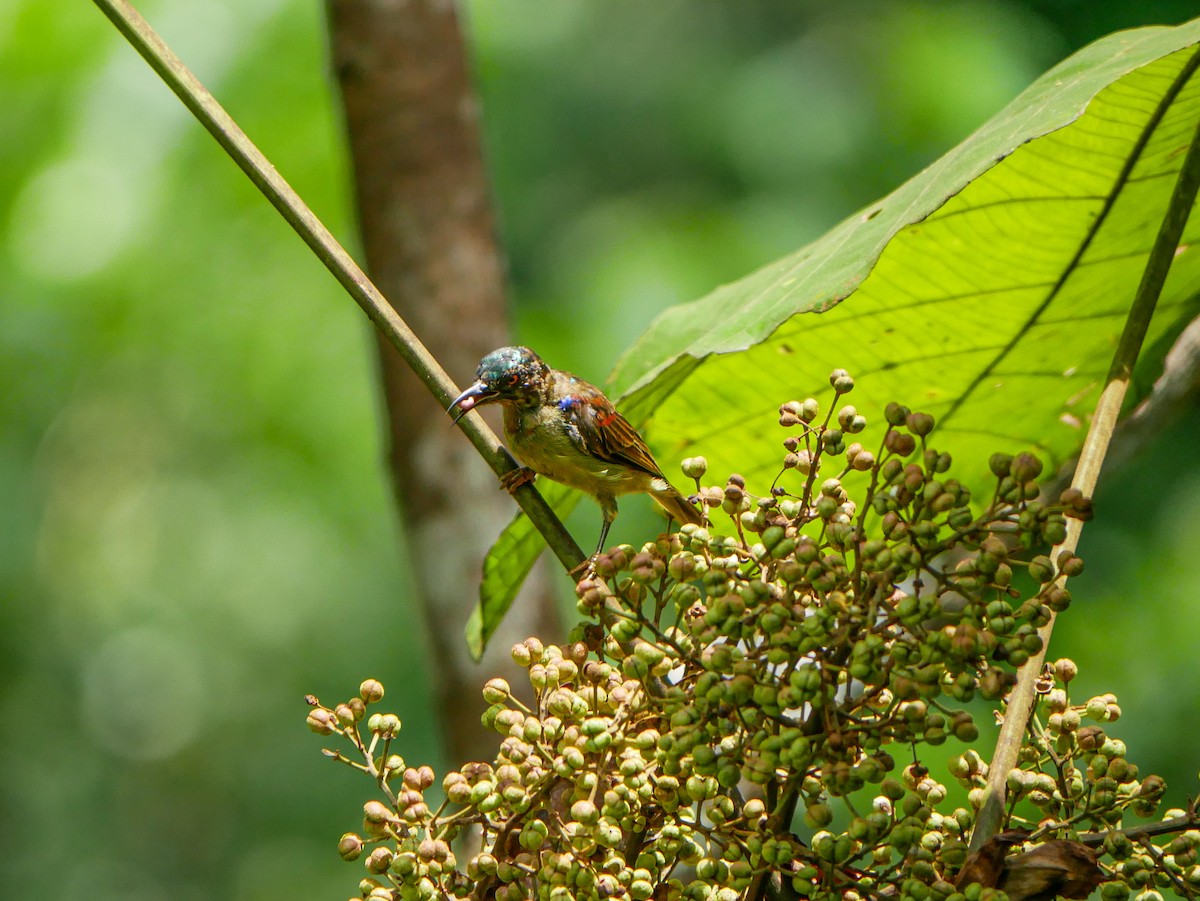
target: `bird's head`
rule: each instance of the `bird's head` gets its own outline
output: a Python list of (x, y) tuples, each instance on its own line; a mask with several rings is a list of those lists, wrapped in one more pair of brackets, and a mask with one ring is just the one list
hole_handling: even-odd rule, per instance
[(533, 403), (542, 397), (549, 382), (550, 369), (531, 349), (521, 346), (501, 347), (489, 353), (481, 361), (476, 371), (477, 381), (460, 394), (449, 406), (448, 412), (458, 408), (459, 412), (455, 419), (455, 423), (472, 409), (494, 402)]

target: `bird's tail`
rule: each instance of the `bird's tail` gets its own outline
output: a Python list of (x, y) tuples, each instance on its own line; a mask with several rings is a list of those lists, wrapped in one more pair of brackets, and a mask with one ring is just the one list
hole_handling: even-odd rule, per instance
[(673, 519), (682, 524), (686, 523), (699, 524), (703, 521), (700, 511), (692, 504), (676, 489), (664, 481), (661, 487), (657, 484), (651, 489), (650, 494), (654, 499)]

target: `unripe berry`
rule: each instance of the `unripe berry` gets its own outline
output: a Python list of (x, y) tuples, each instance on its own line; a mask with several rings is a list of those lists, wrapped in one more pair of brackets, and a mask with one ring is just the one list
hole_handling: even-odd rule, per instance
[[(391, 754), (383, 763), (381, 773), (383, 780), (390, 782), (405, 772), (405, 763), (401, 755)], [(398, 804), (403, 805), (421, 799), (420, 793), (414, 795), (407, 787), (398, 796)], [(454, 774), (461, 780), (461, 774)]]
[(599, 812), (596, 806), (592, 801), (586, 799), (582, 799), (573, 803), (571, 807), (571, 815), (573, 819), (585, 825), (594, 825), (599, 819)]
[(833, 816), (833, 812), (829, 805), (824, 803), (813, 803), (806, 807), (804, 820), (806, 825), (813, 829), (821, 829), (828, 825), (832, 820)]
[(1034, 455), (1027, 452), (1019, 453), (1013, 460), (1011, 471), (1014, 478), (1020, 483), (1027, 483), (1036, 480), (1042, 471), (1042, 462)]
[(1053, 565), (1048, 556), (1042, 555), (1038, 555), (1033, 558), (1028, 565), (1028, 571), (1031, 577), (1038, 582), (1043, 584), (1051, 582), (1055, 577), (1056, 573)]
[(338, 844), (338, 851), (340, 856), (347, 861), (352, 861), (358, 859), (363, 848), (363, 841), (360, 836), (354, 833), (346, 833), (341, 838)]
[(335, 731), (336, 725), (336, 721), (333, 713), (327, 709), (321, 708), (311, 710), (306, 719), (307, 725), (314, 733), (322, 735), (330, 735)]
[(1069, 551), (1065, 550), (1058, 555), (1057, 561), (1059, 569), (1063, 574), (1069, 577), (1075, 577), (1082, 573), (1084, 566), (1083, 560)]
[(934, 424), (934, 419), (930, 414), (918, 412), (913, 412), (908, 415), (905, 420), (907, 428), (914, 434), (920, 436), (926, 436), (933, 430)]
[(1046, 523), (1042, 528), (1041, 532), (1043, 540), (1047, 543), (1053, 545), (1057, 545), (1063, 542), (1066, 536), (1066, 528), (1064, 523), (1052, 520)]
[(1065, 684), (1070, 683), (1078, 674), (1078, 666), (1071, 660), (1067, 658), (1061, 658), (1052, 665), (1056, 676), (1059, 680)]
[(530, 637), (525, 640), (524, 644), (528, 651), (532, 660), (536, 663), (541, 661), (545, 652), (545, 648), (542, 642), (536, 637)]
[(489, 704), (495, 704), (500, 703), (507, 699), (511, 694), (511, 690), (507, 680), (497, 677), (489, 680), (485, 685), (483, 691), (483, 698)]
[(875, 458), (872, 452), (864, 450), (855, 456), (854, 460), (851, 463), (852, 468), (857, 471), (864, 472), (869, 471), (875, 464)]
[(989, 459), (989, 468), (994, 475), (999, 478), (1004, 478), (1010, 475), (1013, 459), (1012, 455), (1004, 453), (993, 453)]
[(880, 475), (884, 482), (888, 484), (892, 484), (900, 479), (904, 473), (904, 464), (899, 459), (891, 458), (885, 461), (880, 470)]
[(1043, 598), (1047, 606), (1052, 610), (1056, 612), (1060, 612), (1064, 610), (1069, 606), (1071, 598), (1069, 590), (1061, 586), (1053, 585), (1044, 590)]
[(742, 814), (745, 819), (749, 821), (753, 821), (765, 813), (765, 806), (763, 801), (756, 798), (751, 798), (743, 807)]
[(842, 369), (836, 369), (831, 372), (830, 379), (831, 384), (839, 395), (848, 393), (854, 389), (854, 380), (846, 370)]
[(523, 668), (528, 668), (533, 661), (528, 648), (523, 644), (514, 644), (511, 649), (510, 655), (515, 664)]
[(1093, 517), (1094, 513), (1092, 498), (1086, 498), (1078, 488), (1069, 488), (1061, 494), (1060, 503), (1069, 508), (1069, 515), (1082, 521), (1088, 521)]
[(900, 457), (906, 457), (912, 454), (916, 448), (916, 440), (912, 435), (900, 432), (892, 428), (886, 435), (884, 443), (886, 449)]
[(795, 467), (797, 471), (804, 475), (808, 475), (812, 472), (813, 464), (813, 457), (811, 452), (807, 450), (800, 450), (795, 455), (796, 458)]
[(384, 688), (381, 682), (375, 679), (366, 679), (360, 685), (359, 692), (359, 696), (366, 704), (376, 703), (384, 698)]
[(1143, 779), (1138, 791), (1139, 797), (1155, 799), (1160, 798), (1166, 790), (1166, 784), (1162, 777), (1152, 774)]
[(979, 731), (970, 714), (965, 711), (960, 711), (955, 713), (952, 719), (952, 730), (956, 739), (966, 743), (971, 743), (978, 739)]
[(381, 802), (376, 800), (372, 800), (365, 803), (363, 808), (364, 814), (364, 819), (373, 823), (382, 823), (391, 821), (395, 819), (394, 813), (385, 805)]
[(681, 467), (683, 472), (686, 477), (694, 479), (699, 479), (703, 477), (707, 470), (707, 461), (705, 457), (700, 456), (685, 458), (682, 462)]
[(401, 721), (395, 714), (374, 714), (367, 720), (368, 730), (382, 738), (394, 738), (401, 729)]
[(380, 874), (387, 871), (392, 861), (393, 856), (393, 852), (389, 849), (385, 847), (377, 847), (371, 852), (366, 861), (365, 865), (368, 871), (375, 874)]

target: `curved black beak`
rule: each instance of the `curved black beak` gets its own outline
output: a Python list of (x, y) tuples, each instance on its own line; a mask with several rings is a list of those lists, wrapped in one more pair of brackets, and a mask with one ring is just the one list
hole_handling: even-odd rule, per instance
[(448, 413), (452, 411), (457, 407), (459, 411), (453, 421), (456, 425), (468, 412), (478, 406), (484, 405), (497, 399), (499, 393), (489, 388), (483, 381), (477, 381), (460, 394), (447, 408)]

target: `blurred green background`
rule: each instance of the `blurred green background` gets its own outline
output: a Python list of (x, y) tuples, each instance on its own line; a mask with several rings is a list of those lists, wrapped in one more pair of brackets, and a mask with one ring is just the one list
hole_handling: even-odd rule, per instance
[[(426, 656), (381, 461), (379, 401), (366, 321), (321, 266), (90, 3), (0, 0), (0, 715), (0, 898), (82, 896), (94, 899), (346, 897), (362, 871), (337, 859), (336, 837), (358, 825), (366, 782), (323, 761), (303, 722), (305, 691), (336, 703), (370, 674), (390, 687), (387, 705), (404, 717), (403, 750), (410, 761), (443, 764), (426, 695), (437, 665)], [(597, 381), (661, 308), (696, 297), (800, 245), (900, 183), (968, 134), (1049, 66), (1090, 40), (1122, 27), (1182, 21), (1195, 11), (1191, 0), (1111, 0), (593, 3), (478, 0), (465, 5), (511, 286), (515, 333), (554, 363)], [(1140, 460), (1107, 474), (1081, 551), (1089, 563), (1051, 651), (1081, 663), (1080, 695), (1117, 690), (1127, 715), (1112, 731), (1130, 741), (1132, 759), (1168, 777), (1174, 804), (1196, 790), (1200, 684), (1200, 417), (1191, 411)], [(326, 61), (323, 8), (311, 0), (156, 0), (140, 8), (335, 232), (353, 248), (344, 142)], [(615, 540), (638, 540), (654, 520), (621, 519)]]

